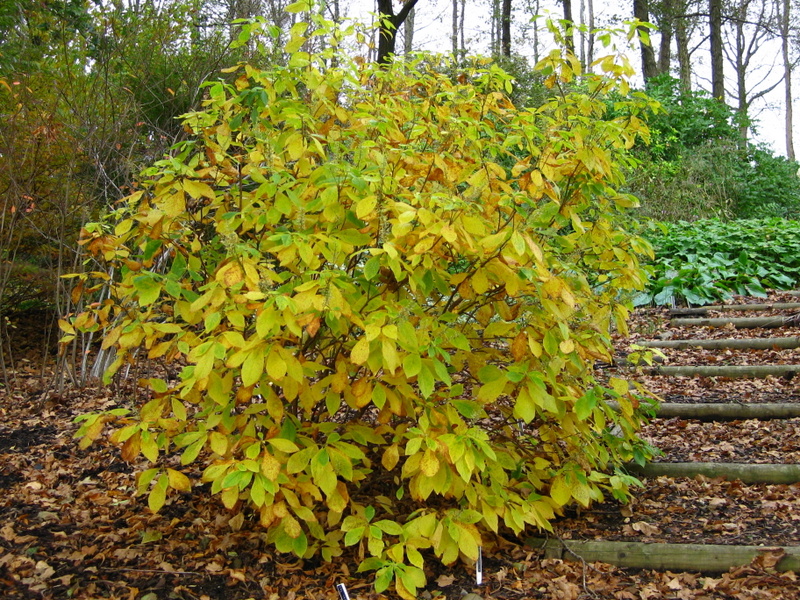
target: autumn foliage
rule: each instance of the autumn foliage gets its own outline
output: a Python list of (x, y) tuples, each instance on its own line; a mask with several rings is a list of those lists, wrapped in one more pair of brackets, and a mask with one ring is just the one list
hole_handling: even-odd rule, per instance
[[(217, 494), (238, 519), (256, 519), (278, 551), (329, 560), (358, 545), (362, 570), (376, 570), (378, 591), (395, 583), (398, 594), (409, 599), (424, 583), (423, 560), (474, 559), (493, 532), (543, 528), (568, 503), (587, 505), (609, 493), (624, 499), (632, 481), (617, 466), (647, 452), (634, 435), (639, 423), (636, 397), (625, 380), (597, 383), (592, 363), (610, 359), (610, 327), (625, 328), (627, 292), (644, 284), (637, 257), (648, 245), (619, 227), (621, 213), (636, 202), (618, 191), (628, 148), (647, 131), (636, 115), (649, 108), (647, 98), (625, 96), (628, 70), (609, 57), (596, 62), (603, 75), (581, 75), (574, 57), (554, 52), (538, 66), (558, 95), (541, 107), (519, 111), (507, 100), (510, 78), (490, 63), (480, 70), (446, 70), (430, 57), (380, 68), (352, 59), (330, 42), (321, 54), (304, 53), (305, 28), (293, 28), (288, 65), (262, 69), (242, 64), (234, 84), (209, 84), (203, 110), (185, 116), (188, 139), (152, 168), (116, 223), (87, 227), (84, 245), (117, 275), (86, 274), (79, 284), (84, 292), (109, 284), (110, 297), (61, 323), (68, 340), (79, 331), (103, 330), (103, 348), (117, 350), (108, 379), (130, 362), (148, 360), (178, 367), (179, 377), (142, 379), (151, 394), (136, 410), (86, 415), (79, 433), (88, 446), (109, 424), (126, 460), (143, 456), (154, 465), (139, 476), (138, 488), (157, 512), (172, 491)], [(182, 472), (200, 465), (205, 488)], [(606, 117), (611, 93), (616, 95), (615, 118)]]

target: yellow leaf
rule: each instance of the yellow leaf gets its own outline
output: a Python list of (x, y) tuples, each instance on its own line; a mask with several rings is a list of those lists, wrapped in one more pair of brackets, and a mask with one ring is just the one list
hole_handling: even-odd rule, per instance
[(159, 203), (160, 206), (166, 215), (170, 217), (177, 217), (185, 211), (186, 207), (184, 192), (183, 191), (179, 191), (162, 198)]
[(221, 493), (221, 498), (224, 506), (230, 510), (235, 506), (238, 501), (239, 497), (239, 490), (238, 486), (234, 486), (224, 489)]
[(264, 361), (262, 348), (257, 347), (248, 352), (243, 362), (241, 371), (242, 383), (246, 388), (257, 383), (260, 379), (264, 369)]
[(399, 448), (397, 444), (390, 445), (392, 446), (387, 447), (382, 456), (381, 463), (384, 468), (388, 471), (390, 471), (396, 466), (399, 461)]
[(523, 331), (520, 331), (514, 339), (511, 345), (511, 350), (512, 358), (517, 362), (521, 361), (525, 356), (527, 352), (528, 346), (527, 334)]
[(496, 400), (504, 391), (507, 380), (507, 376), (503, 375), (502, 376), (481, 386), (478, 392), (477, 397), (478, 401), (488, 404)]
[(572, 496), (570, 487), (566, 482), (563, 476), (558, 476), (551, 482), (550, 496), (555, 502), (562, 506), (568, 503)]
[(377, 204), (377, 199), (375, 195), (369, 195), (359, 201), (356, 205), (356, 215), (359, 219), (363, 219), (371, 214), (375, 208)]
[(484, 225), (481, 220), (475, 217), (468, 216), (463, 218), (463, 224), (464, 228), (467, 232), (476, 236), (482, 237), (486, 233), (486, 229)]
[(302, 532), (301, 526), (297, 520), (291, 515), (288, 514), (283, 518), (282, 523), (285, 531), (287, 535), (293, 539), (299, 537)]
[(185, 179), (182, 183), (183, 190), (187, 192), (192, 198), (197, 199), (204, 197), (213, 200), (215, 199), (215, 192), (208, 184), (195, 180)]
[(473, 275), (470, 280), (471, 285), (476, 294), (482, 294), (486, 292), (489, 288), (489, 283), (484, 269), (478, 269)]
[(162, 474), (159, 478), (156, 484), (152, 489), (148, 497), (148, 505), (151, 511), (155, 513), (159, 511), (164, 505), (166, 498), (166, 492), (169, 481), (167, 476)]
[(266, 362), (266, 369), (268, 374), (273, 381), (281, 381), (287, 373), (287, 364), (281, 356), (277, 347), (273, 346), (268, 354)]
[(221, 456), (225, 456), (228, 449), (228, 438), (223, 434), (217, 431), (213, 431), (209, 436), (209, 443), (212, 451)]
[(300, 133), (294, 133), (286, 140), (284, 148), (288, 154), (289, 160), (294, 161), (298, 160), (303, 154), (305, 150), (305, 143)]
[(427, 477), (433, 477), (439, 471), (440, 463), (434, 451), (428, 448), (423, 455), (420, 464), (420, 469), (423, 475)]
[(167, 470), (168, 479), (170, 487), (179, 491), (187, 492), (191, 490), (191, 482), (187, 476), (180, 472), (169, 468)]
[(568, 339), (560, 342), (559, 347), (562, 353), (567, 354), (572, 353), (575, 349), (575, 345), (573, 339)]
[(366, 362), (369, 357), (370, 351), (369, 341), (363, 336), (354, 346), (351, 352), (350, 358), (353, 363), (360, 365)]
[(215, 277), (217, 281), (223, 284), (227, 287), (231, 287), (243, 281), (244, 277), (244, 272), (238, 262), (233, 261), (227, 263), (218, 269)]
[(394, 374), (400, 363), (400, 361), (395, 343), (390, 340), (384, 338), (382, 341), (382, 351), (384, 366), (391, 374)]
[(271, 481), (276, 481), (281, 471), (281, 465), (280, 461), (268, 452), (264, 452), (261, 463), (261, 471), (264, 476)]

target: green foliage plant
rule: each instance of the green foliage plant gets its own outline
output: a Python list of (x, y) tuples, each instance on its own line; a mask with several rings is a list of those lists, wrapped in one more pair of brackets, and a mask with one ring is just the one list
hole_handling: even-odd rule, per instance
[(727, 300), (736, 295), (766, 296), (766, 289), (791, 289), (800, 282), (800, 223), (779, 218), (726, 221), (714, 219), (653, 225), (645, 234), (655, 249), (655, 258), (651, 266), (652, 274), (646, 290), (635, 298), (635, 303), (668, 306), (680, 303), (703, 305)]
[(628, 189), (639, 197), (643, 206), (641, 214), (660, 221), (678, 221), (691, 215), (692, 219), (717, 218), (761, 218), (778, 217), (795, 218), (800, 208), (800, 180), (797, 176), (798, 164), (783, 157), (774, 155), (771, 149), (750, 143), (742, 135), (735, 110), (704, 92), (683, 90), (678, 80), (666, 75), (659, 75), (648, 82), (647, 93), (660, 102), (662, 109), (647, 116), (651, 135), (651, 144), (637, 147), (636, 153), (640, 161), (629, 178)]
[[(138, 358), (181, 367), (179, 377), (141, 380), (151, 395), (141, 406), (81, 416), (79, 435), (85, 448), (109, 426), (127, 461), (143, 456), (153, 465), (138, 476), (138, 490), (157, 512), (174, 492), (190, 492), (196, 485), (181, 469), (202, 468), (202, 480), (238, 520), (255, 519), (277, 551), (332, 560), (347, 547), (356, 547), (362, 571), (374, 570), (379, 593), (393, 584), (398, 595), (412, 599), (425, 583), (424, 560), (476, 560), (479, 548), (501, 530), (520, 534), (528, 527), (550, 529), (550, 520), (570, 502), (586, 506), (609, 493), (624, 500), (635, 480), (618, 468), (623, 461), (647, 459), (648, 447), (634, 435), (640, 421), (636, 389), (618, 378), (603, 386), (593, 377), (593, 361), (611, 359), (610, 327), (626, 328), (625, 297), (645, 283), (637, 255), (650, 247), (618, 226), (620, 217), (636, 200), (617, 191), (629, 148), (647, 131), (638, 115), (652, 105), (644, 96), (619, 97), (620, 118), (606, 119), (605, 95), (625, 87), (631, 70), (608, 56), (597, 61), (598, 75), (581, 75), (576, 57), (556, 50), (536, 67), (559, 95), (536, 109), (516, 110), (508, 99), (509, 76), (492, 64), (450, 76), (425, 67), (432, 59), (376, 67), (337, 49), (349, 32), (333, 34), (332, 25), (319, 21), (312, 32), (296, 24), (287, 44), (287, 65), (261, 69), (245, 64), (236, 68), (235, 82), (208, 85), (203, 109), (185, 116), (187, 140), (147, 171), (141, 188), (127, 199), (129, 213), (116, 223), (87, 225), (83, 242), (88, 251), (120, 275), (112, 281), (100, 271), (79, 276), (77, 291), (110, 285), (110, 297), (61, 322), (66, 342), (82, 331), (103, 330), (103, 347), (117, 351), (106, 380)], [(332, 35), (324, 50), (313, 55), (302, 50), (308, 36)], [(581, 77), (587, 92), (567, 91)]]

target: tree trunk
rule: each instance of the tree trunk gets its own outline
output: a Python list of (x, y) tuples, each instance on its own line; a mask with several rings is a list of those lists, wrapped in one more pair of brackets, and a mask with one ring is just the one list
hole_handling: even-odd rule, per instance
[(674, 28), (676, 8), (676, 0), (662, 0), (660, 13), (659, 23), (658, 23), (661, 36), (659, 49), (658, 66), (658, 74), (669, 74), (671, 67), (671, 45)]
[(680, 366), (660, 366), (650, 367), (644, 371), (651, 375), (698, 377), (756, 378), (764, 378), (768, 376), (778, 376), (790, 378), (800, 373), (800, 365), (682, 365)]
[(793, 141), (793, 124), (792, 65), (791, 57), (789, 52), (790, 30), (790, 17), (791, 5), (790, 0), (782, 0), (781, 21), (781, 31), (782, 53), (784, 71), (785, 109), (786, 151), (787, 158), (793, 162), (795, 159), (795, 153)]
[(739, 339), (704, 339), (682, 340), (658, 340), (639, 342), (641, 346), (652, 348), (666, 348), (685, 349), (697, 347), (704, 349), (723, 349), (727, 348), (736, 349), (793, 349), (800, 348), (800, 337), (789, 337), (787, 338), (761, 338)]
[(413, 42), (415, 23), (415, 9), (413, 8), (409, 12), (403, 26), (403, 35), (404, 53), (407, 57), (413, 50)]
[(691, 67), (689, 45), (689, 36), (687, 30), (686, 4), (682, 3), (683, 8), (675, 21), (675, 32), (679, 70), (679, 75), (681, 90), (685, 93), (691, 92)]
[(452, 0), (452, 24), (451, 37), (452, 53), (454, 61), (457, 63), (459, 59), (459, 39), (458, 35), (459, 31), (459, 0)]
[(595, 36), (594, 32), (595, 28), (594, 5), (594, 0), (587, 0), (588, 22), (588, 26), (589, 32), (587, 42), (587, 48), (586, 67), (588, 70), (590, 66), (594, 61), (594, 48)]
[[(642, 75), (645, 82), (657, 75), (657, 65), (653, 48), (651, 43), (640, 40), (640, 49), (642, 64)], [(634, 18), (643, 22), (649, 22), (650, 17), (649, 14), (648, 0), (633, 0), (633, 10)]]
[(745, 64), (746, 48), (745, 30), (744, 30), (747, 13), (746, 9), (747, 3), (743, 3), (737, 16), (735, 27), (735, 54), (737, 108), (739, 135), (739, 150), (745, 150), (747, 145), (747, 137), (750, 124), (749, 115), (749, 105), (747, 85), (747, 65)]
[(507, 57), (511, 57), (511, 0), (502, 0), (501, 27), (501, 51), (503, 56)]
[[(587, 65), (586, 46), (586, 32), (584, 28), (580, 28), (578, 33), (580, 42), (579, 43), (579, 61), (585, 71)], [(585, 0), (580, 0), (579, 9), (579, 22), (581, 26), (586, 23), (585, 6)]]
[(459, 22), (460, 36), (460, 54), (462, 58), (466, 55), (465, 27), (466, 0), (461, 0), (460, 23)]
[(397, 14), (394, 13), (393, 4), (393, 0), (377, 0), (378, 6), (378, 11), (380, 19), (378, 41), (378, 49), (376, 61), (380, 64), (388, 64), (395, 53), (397, 33), (398, 28), (403, 24), (407, 17), (418, 1), (419, 0), (406, 0), (403, 6)]
[(747, 328), (777, 328), (785, 326), (794, 326), (798, 324), (798, 320), (797, 316), (775, 316), (773, 317), (724, 318), (673, 318), (670, 322), (672, 326), (679, 327), (723, 327), (727, 325), (733, 325), (736, 329)]
[(782, 551), (786, 553), (774, 568), (779, 572), (800, 570), (800, 548), (791, 546), (780, 548), (757, 546), (720, 545), (708, 544), (680, 544), (656, 542), (584, 541), (534, 538), (530, 538), (525, 541), (531, 547), (544, 550), (545, 558), (552, 558), (570, 560), (581, 560), (587, 562), (602, 562), (624, 568), (647, 569), (676, 572), (727, 573), (731, 568), (749, 565), (759, 554), (772, 551)]
[(722, 0), (709, 0), (709, 19), (710, 49), (712, 76), (712, 96), (722, 102), (725, 102), (724, 71), (723, 49), (722, 42)]
[(563, 8), (563, 17), (566, 22), (565, 40), (567, 48), (567, 50), (574, 54), (575, 52), (573, 17), (572, 4), (572, 0), (562, 0)]
[(660, 477), (685, 477), (692, 478), (700, 475), (711, 478), (722, 478), (730, 481), (738, 480), (746, 484), (764, 483), (769, 484), (792, 484), (800, 482), (800, 464), (765, 464), (743, 463), (710, 463), (692, 462), (674, 463), (659, 462), (649, 463), (644, 466), (633, 464), (625, 465), (626, 470), (633, 474), (651, 478)]

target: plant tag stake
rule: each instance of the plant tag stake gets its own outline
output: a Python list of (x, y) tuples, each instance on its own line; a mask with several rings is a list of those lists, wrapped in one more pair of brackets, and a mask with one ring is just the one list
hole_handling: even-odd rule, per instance
[(336, 584), (335, 588), (338, 593), (340, 600), (351, 600), (347, 590), (345, 584), (339, 583), (341, 584)]
[(482, 551), (482, 547), (479, 546), (478, 551), (478, 556), (476, 564), (476, 579), (477, 585), (481, 585), (483, 578), (483, 570)]

